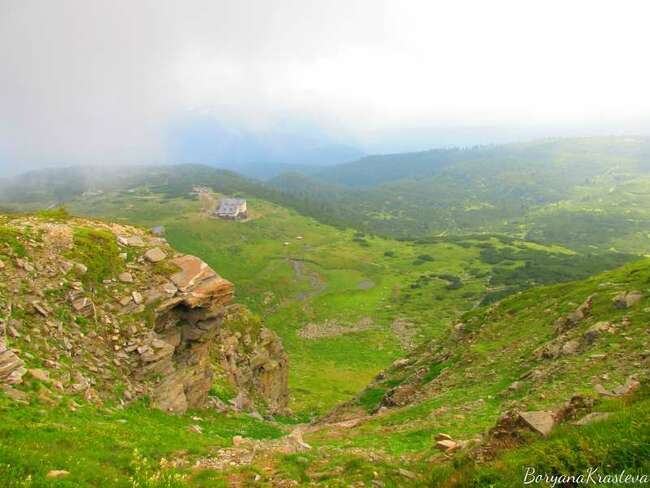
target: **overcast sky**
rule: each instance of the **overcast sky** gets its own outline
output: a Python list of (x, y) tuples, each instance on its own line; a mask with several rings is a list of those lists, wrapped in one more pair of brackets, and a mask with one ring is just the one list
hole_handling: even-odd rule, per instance
[(371, 150), (377, 134), (401, 134), (410, 128), (555, 126), (635, 131), (650, 125), (649, 1), (541, 0), (414, 1), (404, 0), (194, 0), (0, 0), (0, 167), (11, 170), (45, 164), (168, 162), (170, 129), (194, 114), (211, 117), (233, 128), (265, 132), (306, 125), (315, 126), (332, 137)]

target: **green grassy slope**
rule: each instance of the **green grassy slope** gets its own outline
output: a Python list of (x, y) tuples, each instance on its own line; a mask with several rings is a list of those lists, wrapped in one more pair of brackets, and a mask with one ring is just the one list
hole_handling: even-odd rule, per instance
[[(650, 316), (650, 259), (580, 281), (530, 290), (510, 297), (495, 305), (470, 311), (461, 317), (463, 327), (417, 351), (406, 363), (392, 366), (352, 402), (338, 410), (332, 419), (362, 416), (375, 411), (400, 389), (411, 389), (413, 398), (403, 407), (392, 408), (367, 418), (361, 424), (342, 433), (336, 425), (313, 434), (309, 441), (325, 448), (341, 447), (352, 454), (358, 448), (378, 450), (394, 461), (399, 459), (426, 478), (434, 471), (437, 482), (445, 481), (450, 486), (490, 486), (503, 476), (508, 482), (503, 486), (519, 486), (522, 466), (531, 465), (554, 473), (582, 470), (591, 463), (612, 472), (624, 468), (647, 469), (647, 441), (649, 434), (647, 388), (636, 399), (642, 402), (634, 406), (619, 399), (597, 403), (593, 410), (621, 412), (602, 427), (593, 426), (577, 432), (576, 427), (562, 427), (550, 438), (517, 452), (499, 454), (499, 459), (488, 465), (476, 466), (461, 451), (454, 465), (440, 464), (444, 460), (433, 447), (435, 433), (444, 432), (458, 439), (472, 439), (486, 432), (505, 410), (555, 410), (575, 394), (597, 398), (595, 384), (611, 390), (624, 383), (630, 375), (644, 379), (648, 370), (648, 320)], [(589, 296), (594, 297), (590, 314), (558, 339), (553, 323), (576, 309)], [(540, 348), (555, 342), (561, 345), (576, 340), (579, 346), (576, 352), (565, 352), (554, 358), (539, 356)], [(617, 308), (612, 301), (614, 295), (636, 289), (644, 294), (642, 300), (629, 308)], [(586, 331), (601, 321), (613, 324), (612, 329), (587, 340)], [(329, 469), (339, 461), (314, 460), (320, 470)], [(457, 472), (458, 468), (467, 472), (461, 476)]]
[[(291, 359), (292, 408), (303, 414), (322, 413), (339, 402), (349, 399), (379, 371), (404, 353), (406, 347), (438, 337), (451, 320), (480, 303), (486, 295), (493, 299), (521, 288), (579, 277), (625, 262), (630, 256), (612, 255), (609, 260), (602, 257), (582, 257), (565, 248), (533, 244), (503, 237), (476, 236), (457, 239), (432, 239), (408, 242), (379, 238), (325, 225), (287, 209), (260, 199), (250, 199), (251, 219), (245, 223), (211, 219), (206, 213), (215, 201), (186, 198), (170, 198), (142, 187), (136, 190), (81, 198), (69, 203), (72, 212), (120, 219), (150, 227), (164, 224), (171, 244), (181, 251), (198, 255), (236, 285), (238, 300), (263, 316), (269, 326), (280, 334)], [(300, 331), (309, 323), (326, 330), (332, 322), (352, 332), (313, 339), (302, 338)], [(553, 274), (553, 266), (563, 272)]]
[[(36, 401), (29, 405), (17, 405), (11, 402), (0, 392), (0, 483), (4, 487), (109, 487), (140, 486), (161, 487), (182, 486), (173, 480), (175, 472), (181, 474), (195, 486), (204, 486), (205, 479), (209, 479), (212, 486), (227, 486), (224, 476), (216, 472), (204, 473), (182, 469), (160, 472), (162, 458), (184, 459), (189, 463), (194, 459), (208, 454), (218, 448), (232, 445), (232, 436), (240, 435), (258, 439), (276, 438), (284, 434), (282, 430), (266, 422), (254, 420), (246, 415), (223, 415), (208, 410), (177, 416), (169, 415), (140, 403), (124, 409), (109, 406), (98, 408), (79, 399), (54, 406), (50, 403)], [(67, 470), (70, 474), (62, 479), (50, 479), (45, 476), (52, 470)], [(199, 425), (203, 433), (194, 432), (190, 427)]]
[(400, 154), (372, 157), (326, 169), (318, 176), (327, 184), (320, 187), (314, 179), (278, 177), (270, 182), (286, 192), (299, 195), (304, 188), (311, 188), (312, 199), (333, 202), (349, 222), (368, 231), (394, 236), (421, 236), (440, 233), (504, 232), (524, 238), (549, 243), (559, 243), (577, 249), (606, 250), (611, 247), (630, 252), (650, 253), (650, 216), (648, 209), (650, 162), (650, 140), (646, 138), (604, 137), (597, 138), (544, 140), (509, 145)]

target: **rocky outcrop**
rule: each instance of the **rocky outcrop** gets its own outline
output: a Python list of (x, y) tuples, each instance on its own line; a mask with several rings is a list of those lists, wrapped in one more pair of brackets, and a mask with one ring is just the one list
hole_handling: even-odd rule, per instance
[[(10, 385), (22, 383), (22, 378), (26, 371), (24, 363), (15, 352), (8, 348), (3, 338), (4, 334), (3, 332), (0, 336), (0, 384), (6, 384)], [(3, 329), (3, 327), (0, 323), (0, 333)]]
[[(179, 256), (170, 262), (179, 268), (170, 278), (178, 290), (171, 296), (156, 305), (154, 327), (143, 343), (136, 350), (140, 356), (141, 368), (135, 373), (143, 378), (160, 376), (164, 378), (153, 388), (154, 405), (166, 411), (183, 412), (190, 408), (200, 408), (207, 404), (209, 391), (212, 385), (212, 369), (210, 359), (211, 346), (223, 319), (225, 305), (233, 298), (233, 285), (221, 277), (199, 258), (192, 256)], [(149, 295), (149, 302), (155, 302), (161, 296), (155, 292)]]
[(219, 364), (225, 373), (229, 382), (239, 391), (235, 404), (238, 408), (249, 409), (256, 403), (272, 413), (281, 413), (286, 411), (288, 399), (288, 359), (279, 337), (272, 331), (264, 327), (245, 307), (234, 305), (226, 309), (226, 320), (218, 332), (218, 341), (219, 345), (216, 356)]
[[(89, 401), (100, 403), (105, 400), (128, 402), (145, 395), (151, 398), (153, 405), (168, 412), (180, 412), (213, 404), (209, 397), (215, 374), (215, 356), (223, 350), (225, 368), (249, 398), (263, 400), (273, 412), (286, 408), (288, 364), (281, 342), (275, 334), (259, 325), (253, 334), (236, 334), (230, 329), (221, 330), (226, 310), (233, 297), (233, 286), (198, 257), (176, 253), (163, 239), (133, 227), (83, 219), (70, 218), (61, 224), (30, 215), (14, 218), (5, 217), (3, 223), (15, 237), (17, 245), (0, 247), (0, 312), (8, 311), (7, 317), (0, 320), (0, 386), (22, 399), (30, 394), (20, 383), (38, 382), (55, 397), (65, 394), (81, 394)], [(6, 290), (21, 290), (7, 298)]]

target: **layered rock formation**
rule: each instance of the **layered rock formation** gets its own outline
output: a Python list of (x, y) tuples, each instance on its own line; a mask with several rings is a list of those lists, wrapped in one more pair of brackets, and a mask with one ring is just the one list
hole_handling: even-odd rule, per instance
[(228, 379), (239, 391), (235, 402), (238, 408), (245, 409), (252, 407), (254, 403), (260, 404), (272, 413), (286, 413), (288, 398), (288, 359), (278, 335), (265, 327), (244, 307), (236, 305), (227, 308), (225, 321), (218, 333), (218, 349), (217, 360), (225, 372)]
[[(151, 398), (155, 406), (169, 412), (179, 412), (207, 406), (215, 369), (227, 370), (229, 381), (249, 398), (263, 401), (270, 411), (281, 411), (287, 404), (287, 359), (278, 336), (260, 326), (242, 334), (222, 326), (226, 309), (233, 297), (233, 286), (197, 257), (177, 254), (163, 239), (133, 227), (81, 219), (53, 222), (37, 217), (9, 217), (0, 214), (0, 383), (5, 390), (20, 394), (23, 382), (38, 381), (45, 397), (54, 402), (64, 394), (80, 394), (96, 404), (110, 398), (128, 402), (145, 395)], [(29, 369), (42, 367), (47, 375), (32, 375), (24, 376)]]
[[(199, 408), (206, 405), (212, 382), (212, 366), (210, 360), (211, 346), (223, 318), (224, 306), (233, 298), (233, 285), (218, 275), (206, 263), (193, 256), (180, 256), (170, 261), (180, 269), (170, 277), (177, 290), (173, 295), (159, 302), (163, 290), (152, 290), (147, 297), (147, 303), (156, 303), (154, 328), (147, 337), (145, 343), (138, 347), (142, 367), (135, 373), (141, 377), (147, 378), (159, 376), (164, 377), (154, 388), (154, 404), (163, 410), (182, 413), (189, 408)], [(172, 290), (168, 283), (165, 289)]]

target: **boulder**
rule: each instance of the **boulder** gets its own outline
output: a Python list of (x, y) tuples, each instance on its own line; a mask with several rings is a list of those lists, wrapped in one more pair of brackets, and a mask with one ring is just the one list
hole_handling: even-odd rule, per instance
[(572, 355), (577, 353), (579, 349), (580, 345), (580, 343), (576, 340), (570, 340), (568, 341), (562, 345), (562, 354), (565, 355)]
[(132, 274), (128, 272), (123, 272), (118, 275), (118, 277), (119, 281), (123, 283), (130, 283), (134, 282)]
[(640, 302), (643, 297), (642, 293), (639, 291), (629, 291), (625, 292), (622, 292), (615, 296), (612, 302), (615, 308), (624, 309), (632, 307), (636, 305)]
[(159, 248), (160, 247), (156, 247), (146, 251), (144, 255), (145, 259), (152, 263), (156, 263), (162, 261), (167, 257), (166, 253)]
[(60, 478), (68, 476), (70, 474), (68, 471), (64, 470), (51, 470), (47, 473), (46, 477), (49, 478)]
[(92, 314), (94, 310), (94, 306), (92, 301), (88, 298), (79, 293), (75, 293), (70, 295), (71, 303), (72, 308), (77, 314), (86, 316)]
[(443, 440), (438, 440), (435, 445), (436, 449), (446, 452), (452, 452), (460, 447), (458, 443), (452, 440), (448, 439), (441, 439)]
[(34, 379), (43, 382), (47, 382), (48, 384), (51, 380), (47, 371), (40, 369), (33, 368), (28, 370), (29, 375)]
[(610, 322), (602, 321), (597, 323), (592, 326), (584, 333), (583, 337), (585, 341), (590, 344), (597, 340), (595, 339), (604, 333), (613, 331), (613, 326)]
[(24, 362), (20, 359), (16, 353), (6, 347), (4, 341), (0, 340), (0, 383), (4, 383), (10, 385), (15, 384), (19, 384), (22, 382), (22, 378), (27, 371), (24, 366)]
[(544, 436), (547, 436), (551, 431), (555, 425), (556, 420), (552, 411), (531, 411), (529, 412), (519, 412), (518, 414), (520, 419), (524, 421), (530, 428)]
[(37, 312), (44, 317), (48, 317), (49, 313), (46, 307), (41, 302), (35, 301), (31, 303), (33, 304), (32, 305)]
[(139, 236), (117, 236), (118, 243), (124, 246), (136, 247), (140, 248), (145, 246), (144, 240)]

